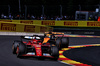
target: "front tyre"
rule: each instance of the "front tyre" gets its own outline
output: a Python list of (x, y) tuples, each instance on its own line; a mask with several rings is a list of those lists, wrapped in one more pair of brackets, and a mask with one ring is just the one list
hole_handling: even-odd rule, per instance
[(53, 56), (56, 61), (59, 57), (59, 51), (57, 47), (56, 46), (52, 46), (51, 49), (51, 56)]
[(27, 49), (26, 51), (26, 45), (22, 43), (20, 43), (18, 47), (17, 45), (17, 52), (16, 50), (17, 56), (17, 57), (21, 57), (22, 54), (26, 54)]
[(14, 41), (13, 45), (12, 46), (12, 53), (15, 54), (16, 54), (17, 46), (19, 45), (20, 41)]

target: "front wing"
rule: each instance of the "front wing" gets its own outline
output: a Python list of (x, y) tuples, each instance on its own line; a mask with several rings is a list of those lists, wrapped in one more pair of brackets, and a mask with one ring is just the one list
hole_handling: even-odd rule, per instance
[(47, 53), (43, 53), (43, 55), (41, 56), (37, 56), (34, 52), (30, 52), (30, 53), (20, 55), (23, 56), (29, 56), (40, 57), (47, 57), (54, 58), (54, 57)]

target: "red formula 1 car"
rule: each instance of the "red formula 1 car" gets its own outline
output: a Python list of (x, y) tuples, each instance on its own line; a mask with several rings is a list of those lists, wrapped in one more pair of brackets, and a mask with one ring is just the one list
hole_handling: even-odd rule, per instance
[[(56, 59), (60, 58), (59, 57), (59, 49), (58, 49), (56, 45), (55, 47), (55, 45), (48, 42), (47, 43), (43, 43), (43, 39), (42, 41), (41, 36), (35, 36), (37, 35), (33, 36), (23, 36), (21, 37), (21, 41), (14, 41), (13, 46), (12, 44), (12, 49), (13, 53), (17, 55), (17, 57), (26, 56), (30, 56), (43, 57), (48, 57)], [(28, 39), (24, 41), (23, 39)]]

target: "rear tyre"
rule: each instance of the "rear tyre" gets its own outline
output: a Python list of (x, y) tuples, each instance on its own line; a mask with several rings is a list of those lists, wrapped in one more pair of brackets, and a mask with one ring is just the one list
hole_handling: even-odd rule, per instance
[(68, 48), (69, 44), (69, 38), (62, 38), (61, 41), (61, 48)]
[(17, 52), (16, 50), (17, 56), (17, 57), (21, 57), (21, 55), (26, 53), (26, 45), (22, 43), (20, 43), (18, 47), (17, 45)]
[(61, 49), (61, 38), (58, 38), (56, 41), (55, 45), (59, 48), (57, 49)]
[(12, 53), (15, 54), (16, 54), (17, 46), (18, 44), (19, 46), (20, 41), (14, 41), (13, 45), (12, 46)]
[(52, 46), (51, 49), (51, 56), (55, 57), (54, 58), (54, 60), (57, 60), (59, 57), (59, 51), (57, 47), (56, 46)]

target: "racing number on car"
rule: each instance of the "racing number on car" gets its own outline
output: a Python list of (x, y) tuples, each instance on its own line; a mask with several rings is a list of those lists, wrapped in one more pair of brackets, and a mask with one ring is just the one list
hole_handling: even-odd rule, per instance
[(16, 31), (16, 24), (3, 23), (1, 23), (1, 30), (12, 31)]

